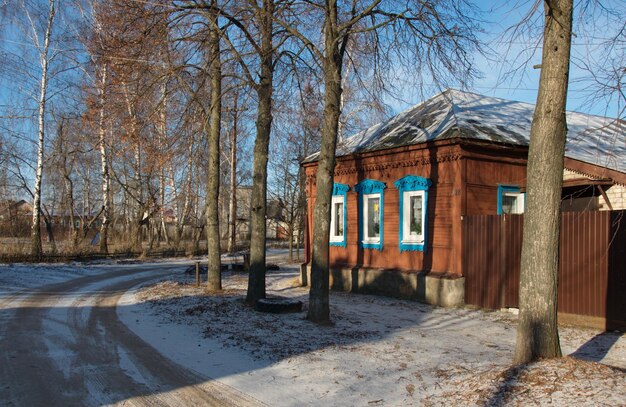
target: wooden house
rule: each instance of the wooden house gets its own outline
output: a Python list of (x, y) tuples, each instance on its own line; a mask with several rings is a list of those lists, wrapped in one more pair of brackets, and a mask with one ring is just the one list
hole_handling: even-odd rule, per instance
[[(346, 139), (337, 148), (331, 216), (330, 253), (332, 289), (398, 296), (446, 306), (464, 304), (463, 219), (468, 215), (523, 213), (529, 137), (534, 105), (454, 90), (446, 91), (360, 133)], [(624, 140), (626, 122), (568, 111), (568, 134), (565, 163), (563, 198), (563, 210), (591, 210), (622, 209), (626, 208), (626, 147)], [(304, 284), (309, 280), (314, 202), (316, 194), (317, 153), (302, 161), (307, 177), (307, 200), (306, 257), (300, 273)]]

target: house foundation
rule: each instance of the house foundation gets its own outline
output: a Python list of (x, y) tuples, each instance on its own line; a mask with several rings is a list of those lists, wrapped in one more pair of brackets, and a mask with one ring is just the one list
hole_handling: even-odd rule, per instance
[[(445, 307), (456, 307), (464, 305), (464, 287), (465, 277), (453, 277), (425, 272), (412, 272), (397, 270), (363, 267), (333, 267), (330, 271), (329, 282), (331, 290), (368, 294), (381, 295), (418, 301)], [(302, 286), (310, 286), (311, 265), (305, 263), (300, 265), (300, 282)]]

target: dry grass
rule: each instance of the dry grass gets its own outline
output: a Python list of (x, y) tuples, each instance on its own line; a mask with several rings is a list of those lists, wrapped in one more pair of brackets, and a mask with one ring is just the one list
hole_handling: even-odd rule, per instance
[[(455, 390), (443, 392), (439, 397), (450, 401), (453, 405), (457, 404), (489, 406), (562, 405), (626, 405), (626, 372), (595, 362), (590, 362), (568, 357), (563, 357), (505, 369), (477, 372), (469, 378), (451, 383)], [(615, 389), (609, 395), (607, 389)], [(614, 402), (621, 399), (621, 404)]]

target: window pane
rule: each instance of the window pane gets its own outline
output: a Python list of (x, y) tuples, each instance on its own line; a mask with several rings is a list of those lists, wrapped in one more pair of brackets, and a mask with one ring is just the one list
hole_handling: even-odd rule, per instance
[(411, 236), (417, 236), (422, 235), (422, 227), (423, 229), (422, 221), (422, 196), (420, 195), (410, 197), (410, 228), (409, 228)]
[(335, 212), (335, 223), (334, 221), (335, 226), (334, 235), (337, 236), (343, 236), (343, 226), (344, 228), (343, 221), (343, 203), (341, 202), (337, 202), (336, 201), (334, 210)]
[(367, 217), (368, 221), (367, 224), (368, 232), (367, 236), (370, 238), (375, 238), (380, 236), (380, 225), (379, 202), (379, 198), (377, 197), (375, 198), (368, 198), (367, 202), (368, 212)]
[(512, 214), (517, 212), (517, 196), (507, 195), (503, 195), (502, 198), (502, 213), (507, 214)]

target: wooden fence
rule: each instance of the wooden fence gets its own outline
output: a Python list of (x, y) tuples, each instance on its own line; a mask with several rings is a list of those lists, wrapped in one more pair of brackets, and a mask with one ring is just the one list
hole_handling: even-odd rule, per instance
[[(560, 319), (608, 329), (626, 329), (626, 211), (563, 212), (561, 231), (560, 262), (558, 300)], [(483, 308), (496, 309), (506, 307), (518, 307), (519, 278), (523, 227), (523, 215), (465, 216), (463, 223), (463, 263), (465, 278), (465, 302)]]

